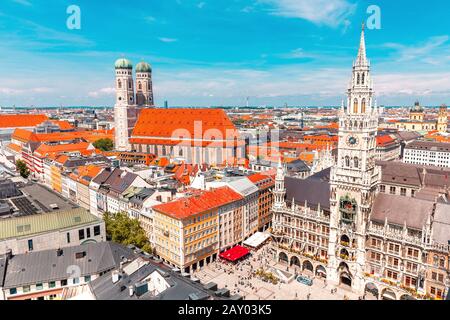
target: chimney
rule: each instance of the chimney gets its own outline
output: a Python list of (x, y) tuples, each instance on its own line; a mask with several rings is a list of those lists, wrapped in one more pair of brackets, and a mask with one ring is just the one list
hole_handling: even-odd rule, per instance
[(129, 287), (129, 295), (131, 298), (134, 294), (134, 287), (135, 286), (131, 285)]
[(119, 273), (122, 273), (123, 272), (123, 268), (125, 263), (122, 259), (122, 261), (120, 261), (119, 268)]
[(6, 259), (9, 260), (13, 257), (12, 249), (7, 249), (6, 254)]
[(112, 280), (113, 284), (117, 283), (120, 279), (120, 272), (116, 270), (112, 271)]
[(57, 256), (59, 257), (63, 255), (63, 251), (60, 247), (58, 250), (57, 248)]

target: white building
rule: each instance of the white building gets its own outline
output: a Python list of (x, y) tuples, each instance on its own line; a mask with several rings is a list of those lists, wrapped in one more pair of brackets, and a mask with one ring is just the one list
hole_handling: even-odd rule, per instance
[(403, 161), (406, 163), (434, 166), (441, 167), (450, 167), (450, 143), (435, 142), (419, 141), (414, 141), (406, 146), (404, 150), (404, 157)]

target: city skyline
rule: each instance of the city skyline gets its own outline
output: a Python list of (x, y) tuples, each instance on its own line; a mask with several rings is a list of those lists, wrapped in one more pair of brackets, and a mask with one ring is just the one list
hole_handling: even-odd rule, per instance
[[(371, 3), (364, 1), (333, 0), (325, 7), (323, 1), (312, 2), (281, 0), (235, 1), (228, 3), (214, 3), (210, 1), (138, 1), (130, 8), (122, 0), (108, 6), (81, 1), (75, 4), (81, 8), (81, 30), (69, 30), (66, 26), (68, 1), (58, 1), (52, 8), (45, 7), (42, 1), (22, 0), (7, 0), (0, 10), (3, 22), (0, 26), (0, 32), (6, 40), (0, 45), (6, 57), (0, 64), (4, 71), (0, 79), (0, 106), (46, 106), (73, 105), (112, 106), (114, 101), (114, 61), (122, 56), (131, 60), (135, 65), (143, 59), (152, 65), (156, 105), (160, 106), (168, 99), (170, 104), (179, 106), (244, 105), (248, 96), (250, 105), (339, 105), (344, 96), (349, 76), (348, 65), (353, 62), (361, 23), (369, 17), (367, 9)], [(429, 8), (428, 15), (418, 16), (420, 4), (379, 1), (378, 5), (381, 11), (381, 30), (367, 28), (366, 37), (371, 40), (367, 48), (374, 66), (374, 84), (380, 105), (411, 105), (418, 99), (424, 105), (439, 105), (448, 101), (450, 76), (443, 66), (449, 65), (450, 47), (444, 17), (446, 4)], [(102, 12), (105, 20), (98, 20), (97, 13)], [(121, 18), (125, 23), (116, 23)]]

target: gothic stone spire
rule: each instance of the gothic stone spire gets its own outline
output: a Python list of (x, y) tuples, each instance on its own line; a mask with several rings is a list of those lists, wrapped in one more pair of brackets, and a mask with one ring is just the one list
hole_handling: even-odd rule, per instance
[(358, 49), (358, 54), (355, 65), (358, 66), (367, 66), (368, 64), (367, 58), (366, 55), (365, 36), (365, 26), (363, 22), (362, 26), (362, 30), (361, 34), (359, 50)]

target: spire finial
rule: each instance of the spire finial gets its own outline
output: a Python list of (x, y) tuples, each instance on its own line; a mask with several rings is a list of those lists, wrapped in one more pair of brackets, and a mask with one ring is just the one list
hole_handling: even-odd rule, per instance
[(362, 30), (364, 33), (365, 29), (365, 23), (363, 20), (362, 25)]
[(365, 39), (364, 31), (365, 29), (365, 25), (363, 21), (362, 26), (362, 30), (360, 40), (360, 44), (356, 61), (356, 65), (362, 66), (366, 66), (367, 64), (366, 52)]

